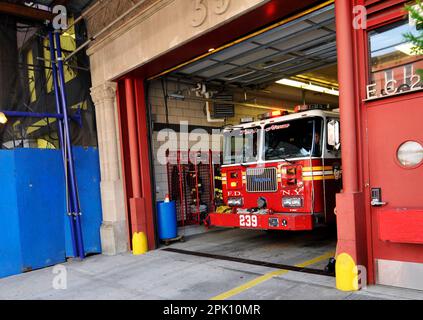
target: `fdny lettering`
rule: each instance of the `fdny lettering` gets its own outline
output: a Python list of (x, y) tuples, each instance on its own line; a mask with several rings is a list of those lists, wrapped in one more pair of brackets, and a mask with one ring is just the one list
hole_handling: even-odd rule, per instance
[(303, 193), (303, 189), (296, 189), (294, 190), (283, 190), (282, 192), (284, 197), (285, 196), (297, 196), (302, 194)]
[(238, 197), (242, 196), (241, 192), (239, 191), (228, 191), (228, 196), (231, 197)]

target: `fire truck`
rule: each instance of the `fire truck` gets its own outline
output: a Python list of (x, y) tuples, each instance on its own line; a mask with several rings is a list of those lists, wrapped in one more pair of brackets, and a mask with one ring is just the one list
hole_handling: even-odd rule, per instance
[(248, 229), (301, 231), (335, 223), (335, 195), (341, 190), (342, 182), (340, 128), (339, 113), (324, 105), (302, 105), (296, 107), (294, 113), (274, 111), (262, 116), (260, 121), (231, 126), (224, 129), (223, 165), (221, 169), (224, 206), (209, 215), (206, 221), (208, 225), (215, 226)]

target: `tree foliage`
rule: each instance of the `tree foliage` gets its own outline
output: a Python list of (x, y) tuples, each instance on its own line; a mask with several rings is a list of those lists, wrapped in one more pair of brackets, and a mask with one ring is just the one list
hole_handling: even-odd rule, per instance
[[(417, 0), (415, 6), (407, 5), (406, 8), (409, 12), (411, 16), (416, 22), (418, 33), (416, 34), (411, 33), (411, 32), (404, 35), (405, 39), (412, 43), (414, 46), (412, 52), (417, 55), (423, 54), (423, 3), (421, 0)], [(423, 70), (418, 70), (419, 75), (423, 77)]]

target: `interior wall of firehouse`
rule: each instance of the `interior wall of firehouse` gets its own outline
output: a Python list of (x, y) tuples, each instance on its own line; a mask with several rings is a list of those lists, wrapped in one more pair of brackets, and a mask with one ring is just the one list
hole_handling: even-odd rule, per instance
[[(388, 227), (398, 216), (399, 211), (411, 206), (403, 200), (412, 199), (407, 196), (396, 198), (393, 207), (385, 206), (384, 210), (370, 205), (373, 188), (379, 190), (380, 186), (372, 184), (375, 178), (387, 191), (387, 197), (395, 194), (385, 183), (396, 184), (394, 176), (384, 180), (375, 174), (379, 171), (372, 162), (381, 159), (369, 151), (374, 147), (370, 143), (378, 144), (381, 132), (371, 135), (368, 126), (371, 120), (375, 128), (382, 125), (374, 119), (384, 119), (383, 111), (376, 115), (377, 108), (400, 106), (385, 119), (399, 118), (406, 113), (404, 109), (407, 104), (420, 98), (419, 92), (383, 97), (368, 102), (369, 71), (369, 56), (369, 37), (372, 31), (377, 34), (378, 28), (409, 19), (403, 8), (405, 1), (366, 1), (358, 0), (329, 3), (331, 14), (312, 20), (323, 11), (310, 10), (292, 20), (285, 19), (273, 29), (267, 25), (266, 32), (259, 32), (241, 39), (237, 37), (223, 47), (204, 47), (203, 52), (209, 52), (197, 58), (169, 69), (160, 69), (158, 61), (149, 63), (147, 68), (124, 76), (119, 83), (118, 105), (122, 142), (122, 150), (130, 234), (141, 231), (146, 233), (150, 249), (159, 246), (155, 221), (155, 203), (168, 195), (172, 198), (181, 195), (172, 191), (173, 172), (156, 157), (165, 141), (160, 141), (161, 133), (173, 131), (172, 140), (175, 144), (181, 141), (181, 128), (186, 124), (189, 133), (194, 129), (204, 130), (196, 136), (207, 135), (214, 129), (241, 122), (243, 118), (257, 120), (259, 115), (280, 107), (291, 111), (295, 105), (310, 104), (327, 104), (340, 109), (343, 189), (337, 196), (337, 223), (338, 233), (337, 256), (340, 262), (337, 266), (337, 287), (344, 290), (354, 290), (357, 286), (357, 264), (367, 268), (368, 282), (413, 287), (411, 271), (421, 268), (421, 249), (419, 236), (397, 239), (396, 231)], [(296, 32), (296, 50), (280, 51), (287, 56), (272, 61), (267, 55), (249, 57), (243, 53), (251, 51), (260, 55), (260, 49), (278, 51), (278, 49), (259, 42), (249, 43), (252, 37), (261, 36), (277, 47), (277, 41), (282, 39), (282, 45), (290, 45), (286, 38), (277, 38), (278, 26), (284, 32), (290, 28)], [(408, 141), (422, 141), (416, 134), (415, 119), (408, 119), (405, 123), (412, 124), (406, 134), (394, 138), (395, 146), (390, 145), (386, 155), (395, 159), (399, 147)], [(399, 224), (414, 235), (418, 233), (412, 225), (419, 225), (418, 210), (422, 205), (418, 200), (411, 200), (413, 209), (407, 209)], [(196, 97), (196, 90), (201, 90), (200, 82), (212, 91), (217, 88), (218, 102), (228, 99), (219, 112), (229, 112), (225, 117), (215, 111), (212, 100)], [(353, 29), (353, 5), (365, 5), (369, 14), (368, 29)], [(421, 165), (405, 170), (397, 163), (386, 169), (405, 176), (413, 186), (421, 175)], [(334, 95), (296, 87), (286, 79), (309, 84), (339, 93)], [(281, 65), (289, 69), (266, 78), (267, 73), (256, 75), (270, 66), (270, 70)], [(298, 22), (306, 23), (311, 30), (322, 33), (309, 38), (301, 33), (302, 24)], [(407, 279), (403, 281), (389, 281), (390, 269), (397, 275), (404, 270)], [(321, 47), (307, 52), (312, 39), (320, 43)], [(198, 222), (188, 218), (184, 212), (182, 216), (186, 223)], [(294, 65), (284, 66), (285, 60), (291, 60)], [(187, 143), (188, 149), (195, 144), (194, 140)], [(380, 227), (384, 228), (384, 238), (381, 238)], [(206, 203), (201, 203), (204, 208), (210, 210)], [(413, 193), (413, 199), (422, 198)], [(156, 70), (152, 75), (148, 70)], [(249, 46), (246, 50), (241, 44)], [(195, 47), (195, 40), (190, 46)]]

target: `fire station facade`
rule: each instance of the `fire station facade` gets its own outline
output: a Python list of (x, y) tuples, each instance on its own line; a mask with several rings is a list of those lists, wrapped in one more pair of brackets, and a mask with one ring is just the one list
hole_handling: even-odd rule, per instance
[(415, 71), (421, 67), (419, 59), (412, 55), (389, 54), (381, 55), (383, 44), (395, 35), (402, 34), (402, 25), (410, 23), (404, 0), (337, 0), (333, 1), (229, 0), (163, 0), (149, 1), (141, 11), (92, 45), (89, 50), (93, 83), (92, 94), (96, 109), (102, 180), (103, 225), (101, 230), (103, 250), (107, 254), (114, 254), (128, 250), (132, 233), (143, 232), (147, 235), (150, 250), (156, 248), (154, 208), (155, 196), (150, 134), (148, 125), (150, 117), (145, 99), (145, 81), (236, 42), (247, 35), (282, 21), (335, 4), (336, 38), (338, 53), (338, 77), (340, 96), (343, 190), (337, 197), (338, 246), (337, 251), (337, 285), (340, 290), (356, 290), (357, 282), (352, 271), (355, 266), (365, 266), (369, 282), (423, 289), (423, 197), (421, 185), (423, 178), (423, 165), (420, 157), (423, 143), (423, 132), (420, 128), (423, 99), (420, 80)]

